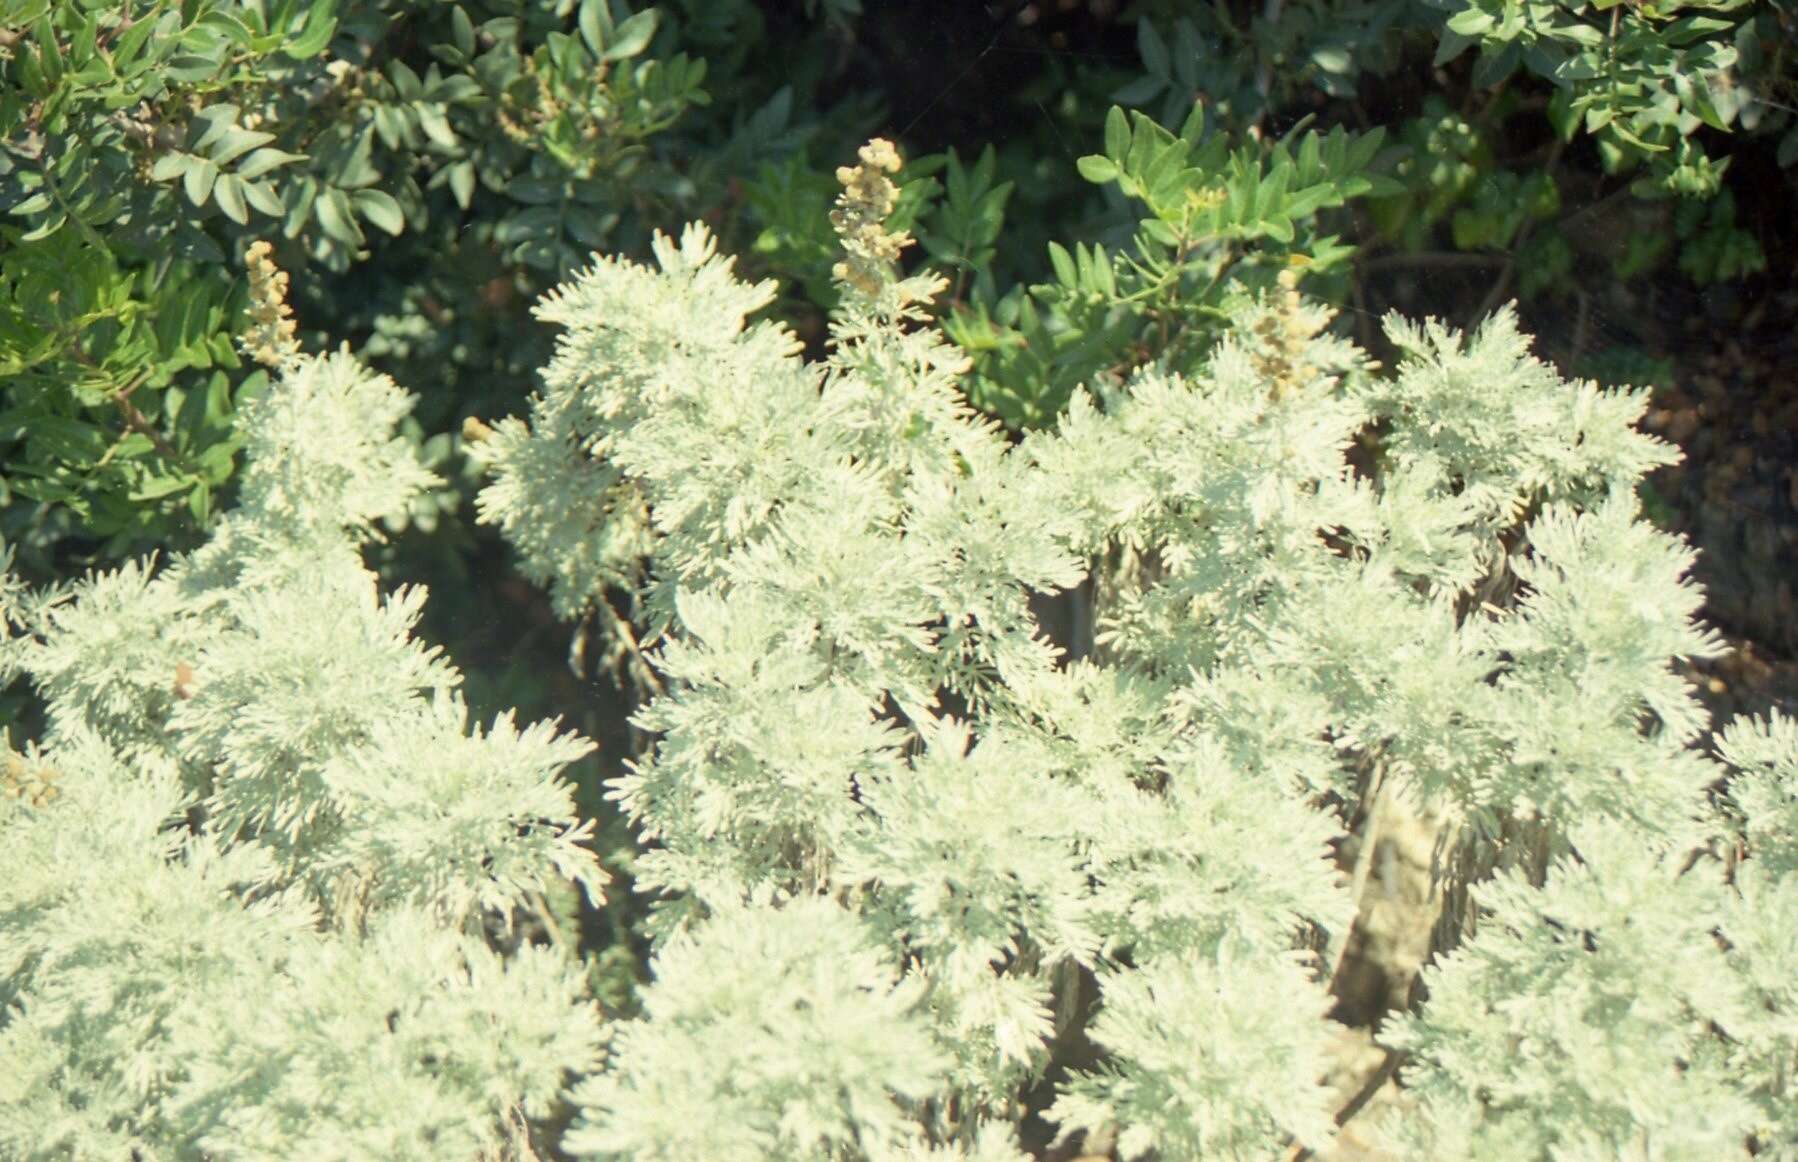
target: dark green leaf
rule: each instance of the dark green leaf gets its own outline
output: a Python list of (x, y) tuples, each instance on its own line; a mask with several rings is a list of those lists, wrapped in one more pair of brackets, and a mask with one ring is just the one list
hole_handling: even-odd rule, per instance
[(577, 21), (581, 36), (596, 58), (603, 58), (606, 48), (604, 30), (609, 21), (609, 15), (606, 11), (605, 0), (582, 0), (578, 14)]
[(214, 199), (223, 213), (240, 225), (247, 224), (248, 214), (244, 201), (243, 184), (240, 179), (233, 175), (225, 174), (218, 177), (212, 190)]
[[(91, 12), (81, 18), (71, 37), (69, 56), (70, 63), (78, 68), (89, 63), (93, 59), (97, 29), (97, 19)], [(104, 78), (109, 74), (102, 65), (99, 77)]]
[(295, 60), (304, 60), (315, 56), (328, 45), (336, 29), (336, 19), (334, 11), (336, 0), (320, 0), (306, 8), (306, 19), (299, 34), (287, 40), (282, 47), (283, 54)]
[(1116, 297), (1117, 291), (1111, 261), (1102, 247), (1095, 245), (1092, 249), (1093, 271), (1094, 281), (1101, 293), (1109, 297)]
[(160, 155), (152, 168), (150, 176), (153, 181), (167, 181), (182, 175), (192, 162), (191, 156), (183, 153), (171, 152)]
[(1315, 131), (1306, 134), (1300, 143), (1297, 165), (1301, 180), (1317, 180), (1322, 171), (1319, 143), (1319, 139)]
[(512, 215), (502, 220), (495, 229), (496, 240), (508, 243), (537, 239), (547, 241), (555, 238), (560, 231), (562, 215), (559, 206), (536, 206)]
[(60, 82), (64, 71), (64, 62), (58, 41), (47, 11), (38, 17), (32, 28), (32, 35), (36, 42), (35, 46), (39, 57), (39, 65), (46, 81), (52, 86)]
[(154, 450), (155, 444), (148, 436), (140, 432), (130, 432), (115, 443), (112, 453), (115, 459), (130, 459), (140, 457)]
[(278, 167), (306, 159), (306, 155), (289, 152), (272, 147), (259, 149), (249, 155), (235, 170), (238, 176), (245, 179), (253, 179), (261, 176)]
[(1495, 22), (1492, 16), (1475, 6), (1469, 6), (1449, 17), (1445, 24), (1447, 31), (1470, 41), (1479, 37), (1495, 26)]
[(40, 98), (48, 96), (51, 86), (44, 76), (36, 51), (28, 43), (14, 58), (18, 67), (20, 84), (29, 95)]
[[(1105, 123), (1104, 133), (1106, 158), (1121, 162), (1128, 152), (1131, 140), (1128, 118), (1122, 108), (1114, 106), (1108, 112)], [(1108, 178), (1092, 180), (1111, 180)]]
[(12, 478), (11, 483), (18, 493), (30, 499), (48, 503), (66, 503), (76, 508), (77, 494), (67, 486), (51, 480), (20, 476)]
[(1142, 176), (1147, 173), (1173, 138), (1153, 120), (1140, 112), (1132, 111), (1133, 133), (1130, 150), (1119, 166), (1126, 176), (1139, 182)]
[(253, 131), (230, 125), (208, 152), (213, 161), (222, 167), (253, 149), (266, 144), (275, 138), (274, 134), (261, 131)]
[[(181, 325), (181, 315), (176, 303), (166, 298), (151, 300), (150, 319), (157, 350), (164, 358), (171, 358), (177, 354), (182, 346)], [(179, 389), (171, 389), (168, 395), (172, 397), (177, 394)]]
[(236, 449), (229, 443), (219, 443), (206, 448), (195, 458), (195, 462), (209, 482), (216, 485), (230, 478), (233, 470), (233, 457)]
[(221, 263), (225, 261), (223, 252), (215, 241), (204, 231), (197, 228), (189, 221), (183, 220), (176, 224), (172, 245), (176, 257), (204, 263)]
[(160, 498), (189, 487), (192, 483), (192, 478), (182, 475), (152, 477), (136, 488), (129, 495), (132, 500), (151, 500)]
[(169, 60), (161, 71), (161, 79), (192, 83), (208, 82), (220, 72), (220, 63), (211, 56), (198, 53), (182, 53)]
[(285, 237), (296, 238), (303, 228), (314, 206), (318, 191), (318, 185), (312, 178), (306, 177), (297, 182), (297, 196), (288, 207), (287, 214), (283, 222), (283, 233)]
[(259, 211), (272, 217), (280, 217), (286, 212), (282, 198), (267, 181), (250, 181), (243, 184), (243, 192), (249, 204)]
[(41, 212), (49, 208), (54, 203), (48, 192), (40, 192), (26, 198), (13, 206), (8, 212), (12, 215), (25, 216)]
[(102, 429), (92, 424), (66, 417), (41, 414), (32, 421), (30, 429), (30, 442), (53, 455), (72, 462), (90, 464), (104, 453), (109, 438)]
[(411, 147), (411, 127), (402, 107), (389, 104), (375, 104), (372, 110), (372, 124), (382, 143), (391, 151)]
[[(1377, 126), (1367, 133), (1353, 139), (1348, 147), (1342, 173), (1355, 173), (1367, 167), (1376, 155), (1383, 140), (1385, 131), (1383, 126)], [(1340, 126), (1331, 133), (1340, 132)]]
[(1138, 48), (1146, 72), (1158, 78), (1167, 78), (1170, 73), (1170, 61), (1166, 45), (1149, 20), (1145, 18), (1138, 21)]
[(521, 175), (510, 180), (506, 186), (506, 193), (515, 200), (527, 205), (544, 205), (558, 203), (564, 199), (564, 183), (561, 179)]
[(1675, 74), (1676, 90), (1683, 106), (1696, 115), (1707, 125), (1721, 131), (1727, 131), (1728, 126), (1719, 113), (1712, 98), (1707, 77), (1700, 75), (1694, 78), (1680, 72)]
[(251, 40), (251, 31), (242, 21), (232, 14), (221, 9), (212, 9), (199, 16), (194, 22), (194, 26), (211, 28), (241, 47), (248, 47)]
[(1560, 39), (1588, 49), (1598, 48), (1605, 43), (1606, 35), (1597, 28), (1578, 22), (1571, 22), (1557, 27), (1556, 36)]
[(195, 158), (183, 175), (184, 190), (191, 203), (197, 207), (204, 204), (211, 191), (219, 172), (216, 164), (206, 158)]
[(472, 161), (464, 160), (448, 167), (448, 182), (459, 206), (465, 210), (469, 207), (475, 183), (475, 173)]
[(1111, 100), (1132, 106), (1141, 105), (1151, 100), (1166, 89), (1169, 83), (1166, 79), (1151, 75), (1143, 75), (1113, 91), (1109, 96)]
[(390, 195), (381, 190), (366, 189), (355, 192), (352, 200), (357, 211), (366, 219), (391, 235), (397, 236), (403, 232), (405, 224), (403, 211), (398, 202)]
[(1289, 164), (1275, 166), (1263, 180), (1257, 188), (1251, 214), (1252, 218), (1258, 221), (1265, 220), (1284, 208), (1285, 198), (1292, 172)]
[(334, 240), (344, 244), (361, 245), (364, 239), (352, 216), (352, 208), (347, 194), (339, 189), (326, 187), (317, 198), (316, 207), (319, 221), (326, 234)]
[(1472, 83), (1479, 88), (1490, 88), (1504, 81), (1516, 70), (1522, 54), (1517, 43), (1513, 42), (1496, 52), (1484, 52), (1476, 59), (1472, 73)]
[(1666, 43), (1680, 46), (1729, 30), (1732, 26), (1730, 22), (1713, 17), (1693, 15), (1675, 20), (1662, 31), (1661, 36)]
[(438, 76), (434, 67), (426, 77), (425, 96), (428, 102), (441, 105), (473, 101), (483, 95), (480, 83), (468, 75), (453, 75), (446, 78)]
[(1160, 218), (1148, 218), (1140, 223), (1141, 228), (1148, 237), (1164, 246), (1174, 247), (1180, 244), (1180, 236), (1168, 222)]
[(1301, 219), (1309, 216), (1322, 206), (1339, 204), (1340, 200), (1335, 195), (1334, 189), (1327, 185), (1315, 185), (1302, 190), (1286, 199), (1282, 212), (1289, 218)]
[(579, 39), (564, 33), (552, 31), (547, 34), (544, 45), (557, 72), (568, 81), (573, 81), (585, 74), (592, 64)]
[(133, 63), (160, 21), (147, 17), (138, 17), (113, 46), (112, 55), (114, 67), (123, 73)]
[(453, 151), (459, 148), (459, 140), (442, 109), (438, 106), (420, 102), (411, 106), (417, 116), (420, 126), (428, 137), (437, 145), (446, 150)]
[(22, 235), (20, 240), (24, 242), (34, 242), (50, 236), (57, 232), (65, 223), (67, 219), (67, 214), (59, 209), (53, 212), (41, 223), (35, 228)]
[(564, 223), (568, 234), (577, 242), (596, 251), (610, 244), (612, 231), (621, 217), (616, 211), (601, 214), (577, 209), (566, 216)]
[(397, 58), (389, 61), (388, 72), (397, 93), (402, 100), (414, 100), (422, 94), (423, 84), (417, 73), (403, 61)]
[(1119, 173), (1117, 166), (1107, 158), (1096, 155), (1086, 155), (1078, 159), (1076, 165), (1081, 176), (1090, 182), (1101, 184), (1117, 180)]
[(463, 7), (459, 4), (454, 4), (451, 10), (451, 28), (454, 44), (464, 58), (474, 58), (476, 47), (475, 30), (472, 21)]
[(1178, 136), (1190, 146), (1196, 147), (1203, 135), (1205, 120), (1205, 108), (1202, 100), (1196, 100), (1183, 122)]
[(1311, 61), (1325, 72), (1339, 75), (1351, 73), (1353, 66), (1353, 57), (1348, 49), (1340, 45), (1323, 45), (1314, 49), (1311, 54)]

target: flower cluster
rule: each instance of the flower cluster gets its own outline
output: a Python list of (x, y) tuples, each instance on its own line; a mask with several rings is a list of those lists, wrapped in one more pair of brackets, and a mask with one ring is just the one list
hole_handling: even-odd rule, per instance
[(5, 755), (0, 772), (0, 796), (21, 801), (32, 807), (44, 807), (61, 795), (57, 784), (61, 777), (60, 771), (46, 763), (33, 763), (18, 754), (10, 752)]
[(1328, 323), (1330, 314), (1308, 310), (1298, 289), (1298, 272), (1290, 268), (1280, 271), (1277, 277), (1278, 295), (1267, 304), (1271, 309), (1254, 322), (1250, 330), (1267, 345), (1254, 356), (1255, 366), (1268, 381), (1270, 394), (1276, 399), (1309, 383), (1319, 372), (1304, 357), (1312, 342)]
[(876, 137), (859, 150), (860, 165), (839, 167), (836, 176), (845, 189), (830, 217), (849, 257), (835, 266), (832, 274), (871, 297), (890, 279), (889, 266), (913, 239), (907, 232), (888, 232), (884, 222), (898, 203), (898, 188), (887, 174), (898, 172), (902, 163), (892, 142)]
[(241, 341), (246, 354), (256, 361), (272, 368), (279, 368), (299, 354), (299, 345), (295, 337), (296, 327), (291, 308), (287, 303), (288, 276), (272, 262), (272, 245), (259, 239), (248, 248), (245, 259), (250, 279), (251, 302), (249, 306), (250, 324)]

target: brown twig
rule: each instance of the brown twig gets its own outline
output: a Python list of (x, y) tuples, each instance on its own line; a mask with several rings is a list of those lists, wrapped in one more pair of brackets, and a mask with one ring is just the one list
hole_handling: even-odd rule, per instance
[[(146, 382), (152, 372), (146, 369), (113, 396), (112, 401), (119, 409), (124, 418), (127, 430), (145, 435), (160, 454), (177, 463), (185, 463), (181, 454), (152, 427), (146, 417), (130, 402), (129, 397)], [(76, 362), (92, 370), (99, 371), (99, 366), (90, 355), (75, 344), (69, 348), (71, 358)]]
[(170, 460), (178, 463), (183, 462), (183, 457), (150, 423), (143, 413), (130, 402), (129, 396), (146, 381), (150, 373), (146, 370), (140, 374), (114, 397), (113, 401), (123, 416), (128, 430), (146, 436), (159, 453)]

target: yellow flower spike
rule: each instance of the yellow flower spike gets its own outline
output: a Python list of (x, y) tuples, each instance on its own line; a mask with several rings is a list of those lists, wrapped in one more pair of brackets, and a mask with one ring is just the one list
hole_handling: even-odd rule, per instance
[(279, 368), (300, 355), (299, 345), (295, 337), (296, 325), (287, 301), (288, 276), (275, 265), (271, 257), (273, 248), (266, 240), (256, 240), (246, 251), (245, 260), (250, 280), (250, 326), (240, 340), (244, 350), (254, 360), (272, 368)]
[(830, 217), (848, 257), (834, 266), (833, 275), (871, 298), (893, 278), (890, 266), (913, 238), (905, 232), (888, 232), (883, 222), (898, 204), (898, 186), (886, 175), (898, 172), (902, 163), (892, 142), (877, 137), (857, 151), (861, 165), (839, 167), (835, 174), (844, 188)]

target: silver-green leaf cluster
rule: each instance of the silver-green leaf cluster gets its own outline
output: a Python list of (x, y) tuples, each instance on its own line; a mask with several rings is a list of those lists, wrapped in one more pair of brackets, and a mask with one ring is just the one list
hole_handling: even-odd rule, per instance
[[(845, 171), (836, 222), (852, 258), (827, 355), (807, 364), (779, 323), (751, 320), (774, 288), (744, 285), (700, 226), (656, 245), (656, 267), (603, 257), (543, 303), (540, 314), (565, 329), (529, 418), (502, 421), (481, 449), (492, 481), (481, 507), (568, 614), (604, 611), (650, 697), (637, 720), (654, 745), (612, 785), (653, 848), (640, 862), (658, 970), (641, 1027), (615, 1042), (630, 1090), (593, 1085), (572, 1138), (588, 1153), (680, 1155), (693, 1144), (642, 1104), (738, 1103), (748, 1086), (789, 1084), (770, 1066), (723, 1068), (654, 1032), (659, 1012), (697, 1013), (734, 1028), (765, 1010), (755, 990), (725, 994), (712, 982), (741, 978), (752, 959), (773, 984), (793, 970), (739, 942), (777, 939), (800, 909), (834, 903), (817, 930), (852, 929), (881, 966), (856, 1005), (818, 968), (837, 1037), (860, 1040), (893, 1022), (893, 980), (919, 989), (902, 1027), (930, 1034), (886, 1074), (849, 1072), (841, 1093), (873, 1113), (859, 1156), (881, 1157), (891, 1105), (908, 1105), (930, 1142), (973, 1149), (995, 1125), (1014, 1121), (1096, 989), (1096, 1065), (1060, 1083), (1049, 1117), (1065, 1136), (1112, 1134), (1122, 1156), (1271, 1158), (1296, 1143), (1321, 1148), (1346, 1097), (1322, 1086), (1331, 1031), (1328, 973), (1354, 920), (1359, 874), (1345, 876), (1327, 846), (1388, 799), (1423, 802), (1443, 818), (1442, 871), (1467, 896), (1429, 975), (1431, 1002), (1388, 1038), (1408, 1062), (1419, 1113), (1390, 1142), (1415, 1157), (1742, 1156), (1790, 1140), (1791, 993), (1771, 967), (1792, 925), (1755, 910), (1791, 898), (1779, 837), (1788, 803), (1768, 784), (1790, 726), (1728, 734), (1734, 815), (1711, 796), (1729, 770), (1693, 748), (1709, 719), (1672, 666), (1721, 642), (1693, 621), (1692, 550), (1641, 518), (1635, 486), (1677, 454), (1636, 430), (1646, 393), (1568, 382), (1534, 357), (1509, 310), (1470, 336), (1392, 319), (1400, 362), (1380, 370), (1285, 278), (1227, 301), (1229, 326), (1218, 345), (1076, 396), (1056, 429), (1013, 443), (962, 404), (967, 365), (923, 308), (942, 284), (888, 264), (903, 242), (870, 222), (896, 201), (878, 172), (897, 165), (879, 146)], [(729, 1062), (831, 1057), (807, 1015), (731, 1042)], [(1077, 586), (1096, 595), (1096, 634), (1068, 658), (1037, 617), (1041, 600)], [(835, 1117), (810, 1092), (755, 1157), (813, 1156)]]

